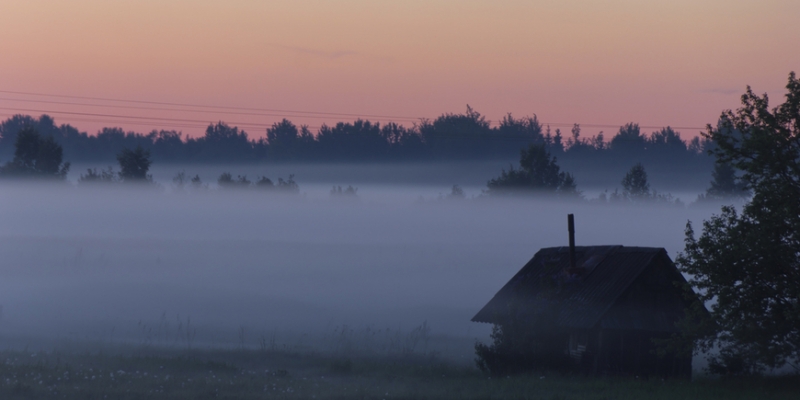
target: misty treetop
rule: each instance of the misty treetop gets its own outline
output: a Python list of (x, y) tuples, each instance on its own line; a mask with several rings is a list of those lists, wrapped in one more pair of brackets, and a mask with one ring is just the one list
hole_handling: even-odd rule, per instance
[(96, 168), (87, 169), (86, 175), (82, 174), (78, 180), (78, 184), (117, 183), (115, 182), (130, 183), (137, 183), (154, 184), (152, 177), (148, 172), (152, 163), (149, 151), (137, 146), (134, 150), (123, 148), (117, 155), (117, 161), (120, 167), (120, 172), (114, 173), (112, 166), (98, 172)]
[[(521, 151), (519, 170), (512, 165), (507, 170), (503, 169), (499, 176), (488, 181), (484, 195), (493, 197), (511, 195), (555, 196), (563, 200), (586, 200), (593, 203), (642, 204), (650, 204), (659, 203), (680, 206), (685, 206), (682, 201), (668, 193), (660, 193), (655, 190), (651, 190), (650, 185), (645, 167), (640, 163), (636, 163), (621, 180), (622, 192), (616, 189), (610, 195), (606, 192), (601, 193), (598, 197), (589, 199), (585, 198), (582, 192), (578, 190), (576, 178), (570, 173), (562, 171), (557, 163), (557, 158), (551, 155), (544, 144), (538, 144)], [(701, 195), (697, 200), (729, 200), (732, 196), (721, 193), (714, 196)], [(709, 193), (713, 191), (717, 184), (716, 179), (711, 182)]]
[(121, 150), (141, 147), (159, 162), (199, 162), (232, 163), (304, 161), (355, 162), (438, 160), (511, 159), (532, 144), (543, 144), (551, 154), (566, 159), (581, 158), (603, 163), (624, 162), (629, 165), (641, 160), (656, 160), (660, 162), (706, 164), (708, 158), (703, 154), (710, 144), (696, 137), (688, 143), (681, 138), (679, 133), (668, 127), (647, 135), (634, 123), (626, 124), (608, 141), (602, 132), (591, 137), (581, 136), (581, 127), (576, 124), (566, 138), (558, 128), (554, 131), (540, 123), (537, 116), (518, 118), (509, 114), (494, 124), (468, 106), (466, 112), (459, 114), (444, 114), (433, 120), (423, 119), (409, 127), (393, 123), (383, 124), (366, 120), (323, 125), (315, 132), (284, 119), (267, 128), (264, 137), (254, 140), (243, 130), (220, 121), (209, 125), (203, 136), (191, 138), (176, 130), (154, 130), (147, 134), (124, 131), (120, 128), (107, 127), (92, 135), (65, 124), (57, 125), (52, 117), (44, 115), (37, 118), (25, 115), (15, 115), (0, 123), (0, 159), (12, 156), (16, 136), (26, 126), (34, 127), (44, 138), (50, 137), (63, 147), (63, 156), (74, 162), (112, 161)]
[(149, 151), (145, 150), (139, 145), (134, 150), (124, 149), (117, 155), (117, 160), (120, 166), (121, 170), (119, 174), (121, 179), (125, 182), (152, 181), (152, 177), (148, 173), (151, 163)]
[(698, 196), (698, 202), (737, 200), (744, 200), (750, 197), (751, 193), (746, 184), (736, 169), (726, 162), (718, 161), (715, 165), (712, 175), (712, 180), (709, 187), (706, 192)]
[(556, 163), (557, 159), (551, 155), (544, 144), (533, 144), (527, 149), (521, 151), (520, 160), (520, 168), (516, 169), (511, 165), (508, 170), (503, 170), (500, 176), (489, 181), (487, 185), (488, 189), (486, 192), (491, 195), (532, 192), (540, 194), (551, 193), (569, 197), (579, 197), (581, 193), (577, 192), (575, 178), (570, 173), (562, 172)]

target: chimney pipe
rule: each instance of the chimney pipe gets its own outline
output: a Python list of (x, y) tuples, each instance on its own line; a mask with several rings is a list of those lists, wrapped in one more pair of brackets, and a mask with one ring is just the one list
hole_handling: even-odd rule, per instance
[(569, 238), (570, 264), (570, 268), (574, 270), (576, 267), (575, 244), (575, 235), (574, 218), (574, 214), (568, 214), (568, 224)]

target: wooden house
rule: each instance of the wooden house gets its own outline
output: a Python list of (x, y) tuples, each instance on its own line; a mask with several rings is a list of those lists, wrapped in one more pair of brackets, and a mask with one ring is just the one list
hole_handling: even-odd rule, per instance
[(675, 354), (657, 355), (654, 339), (665, 339), (680, 331), (676, 324), (683, 316), (690, 303), (680, 285), (686, 282), (663, 248), (612, 246), (574, 246), (574, 230), (570, 228), (570, 247), (542, 248), (471, 320), (500, 325), (530, 321), (526, 328), (533, 334), (547, 332), (557, 351), (570, 358), (575, 367), (589, 374), (691, 377), (692, 356), (679, 356)]

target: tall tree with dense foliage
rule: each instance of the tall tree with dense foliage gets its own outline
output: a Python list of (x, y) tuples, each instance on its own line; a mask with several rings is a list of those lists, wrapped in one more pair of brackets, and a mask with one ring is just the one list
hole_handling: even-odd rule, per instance
[(422, 121), (419, 127), (419, 131), (430, 153), (436, 158), (471, 158), (478, 154), (489, 151), (492, 143), (492, 132), (489, 121), (483, 116), (468, 105), (465, 114), (445, 114), (432, 121)]
[(713, 329), (696, 338), (704, 350), (715, 346), (721, 351), (710, 364), (720, 370), (756, 371), (790, 364), (800, 369), (800, 82), (792, 72), (787, 85), (786, 101), (778, 107), (770, 108), (767, 95), (757, 96), (749, 87), (742, 97), (742, 107), (735, 111), (725, 111), (717, 128), (708, 127), (704, 136), (716, 144), (715, 154), (719, 161), (742, 171), (742, 179), (752, 191), (752, 199), (739, 211), (729, 206), (723, 207), (721, 213), (703, 222), (703, 232), (696, 239), (691, 222), (687, 224), (684, 252), (676, 259), (683, 272), (692, 277), (690, 283), (698, 290), (702, 300), (710, 304)]
[(0, 168), (0, 175), (7, 176), (65, 179), (70, 167), (70, 163), (63, 163), (63, 148), (50, 136), (43, 138), (33, 126), (26, 126), (18, 132), (15, 142), (14, 159)]
[(149, 151), (144, 149), (138, 145), (134, 150), (124, 149), (119, 153), (117, 157), (121, 170), (119, 173), (120, 177), (123, 182), (140, 182), (151, 181), (152, 179), (148, 173), (151, 163)]
[(610, 147), (612, 151), (625, 154), (635, 153), (639, 153), (643, 152), (647, 145), (647, 137), (643, 134), (641, 132), (639, 125), (635, 123), (628, 123), (621, 127), (616, 135), (612, 139), (610, 143)]
[(704, 200), (726, 200), (747, 198), (750, 194), (745, 183), (736, 175), (736, 170), (730, 165), (726, 163), (720, 162), (715, 164), (715, 167), (712, 173), (712, 180), (708, 189), (702, 198)]
[(516, 169), (511, 165), (508, 171), (503, 170), (500, 176), (489, 181), (487, 193), (492, 194), (518, 193), (522, 192), (557, 193), (573, 196), (578, 196), (575, 179), (571, 174), (561, 171), (556, 158), (551, 155), (544, 144), (534, 144), (521, 151), (520, 162), (520, 168)]
[(638, 163), (632, 167), (622, 180), (623, 194), (626, 198), (633, 200), (643, 200), (648, 199), (652, 196), (645, 167), (640, 163)]

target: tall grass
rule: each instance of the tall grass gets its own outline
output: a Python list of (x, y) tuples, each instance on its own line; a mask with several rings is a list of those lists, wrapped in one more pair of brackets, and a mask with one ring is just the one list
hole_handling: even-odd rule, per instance
[(65, 351), (37, 352), (10, 351), (0, 352), (0, 399), (104, 399), (152, 399), (215, 398), (260, 399), (266, 398), (299, 399), (598, 399), (795, 399), (800, 391), (800, 381), (795, 377), (675, 381), (548, 375), (518, 375), (498, 379), (485, 376), (474, 368), (454, 365), (435, 358), (410, 355), (350, 356), (290, 351), (268, 351), (231, 349), (217, 350), (160, 349), (153, 347), (130, 346), (97, 353), (76, 353)]

